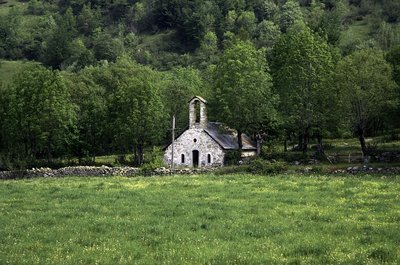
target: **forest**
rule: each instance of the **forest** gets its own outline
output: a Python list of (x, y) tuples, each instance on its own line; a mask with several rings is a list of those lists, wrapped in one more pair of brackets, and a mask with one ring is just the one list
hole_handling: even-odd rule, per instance
[(176, 115), (178, 132), (184, 130), (188, 122), (187, 102), (193, 95), (200, 95), (208, 101), (209, 120), (223, 122), (240, 133), (262, 136), (264, 146), (280, 144), (285, 151), (289, 142), (295, 142), (299, 151), (310, 152), (311, 143), (317, 143), (318, 151), (323, 153), (323, 139), (334, 138), (357, 137), (362, 155), (368, 155), (370, 149), (364, 138), (384, 134), (400, 139), (400, 1), (396, 0), (120, 0), (0, 0), (0, 169), (14, 169), (31, 167), (55, 159), (79, 158), (80, 163), (94, 162), (96, 156), (112, 154), (132, 154), (131, 164), (140, 165), (146, 162), (142, 151), (156, 146), (163, 147), (170, 141), (172, 116)]

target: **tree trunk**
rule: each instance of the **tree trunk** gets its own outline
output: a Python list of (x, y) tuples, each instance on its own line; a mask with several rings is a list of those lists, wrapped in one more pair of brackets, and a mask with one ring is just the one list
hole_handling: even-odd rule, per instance
[(303, 153), (307, 153), (308, 149), (309, 136), (309, 132), (308, 128), (304, 131), (303, 136), (303, 145), (302, 147)]
[(287, 150), (287, 138), (285, 138), (284, 143), (284, 152), (287, 152), (288, 148)]
[(134, 160), (132, 161), (136, 161), (137, 164), (138, 162), (137, 148), (136, 145), (134, 145), (133, 150)]
[(137, 156), (137, 160), (138, 166), (141, 166), (143, 162), (143, 148), (142, 144), (139, 144), (137, 149), (138, 153)]
[(237, 134), (238, 140), (238, 144), (240, 152), (241, 151), (243, 146), (242, 139), (242, 133), (239, 129)]
[(257, 152), (257, 156), (260, 156), (261, 152), (262, 144), (262, 135), (259, 133), (257, 133), (256, 136)]
[(317, 134), (317, 137), (318, 147), (317, 152), (318, 154), (322, 154), (324, 153), (322, 139), (322, 135), (319, 131)]
[(365, 139), (364, 135), (364, 131), (360, 126), (357, 130), (357, 133), (361, 147), (363, 159), (366, 154), (367, 156), (366, 152), (367, 154)]
[(303, 134), (299, 132), (298, 139), (298, 147), (296, 151), (301, 150), (303, 150)]

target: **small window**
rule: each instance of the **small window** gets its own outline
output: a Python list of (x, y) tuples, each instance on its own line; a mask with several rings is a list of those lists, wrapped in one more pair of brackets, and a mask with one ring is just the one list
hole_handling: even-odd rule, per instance
[(208, 164), (212, 163), (211, 162), (211, 155), (209, 154), (208, 153), (207, 158)]
[(181, 163), (184, 164), (185, 162), (185, 155), (183, 154), (181, 154)]

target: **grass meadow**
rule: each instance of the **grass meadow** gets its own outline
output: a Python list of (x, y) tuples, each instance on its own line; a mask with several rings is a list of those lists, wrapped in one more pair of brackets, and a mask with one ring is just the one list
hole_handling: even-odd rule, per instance
[(120, 177), (98, 178), (47, 178), (0, 181), (0, 264), (322, 264), (400, 264), (400, 176), (296, 176), (292, 175), (262, 176), (244, 174), (240, 175), (218, 176), (214, 175), (124, 178)]

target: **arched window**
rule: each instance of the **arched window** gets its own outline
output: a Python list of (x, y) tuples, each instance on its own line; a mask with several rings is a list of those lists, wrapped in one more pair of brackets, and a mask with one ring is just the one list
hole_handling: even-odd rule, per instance
[(185, 155), (183, 154), (181, 154), (181, 163), (184, 164), (185, 162)]
[(207, 156), (207, 161), (209, 165), (211, 162), (211, 156), (209, 153)]

